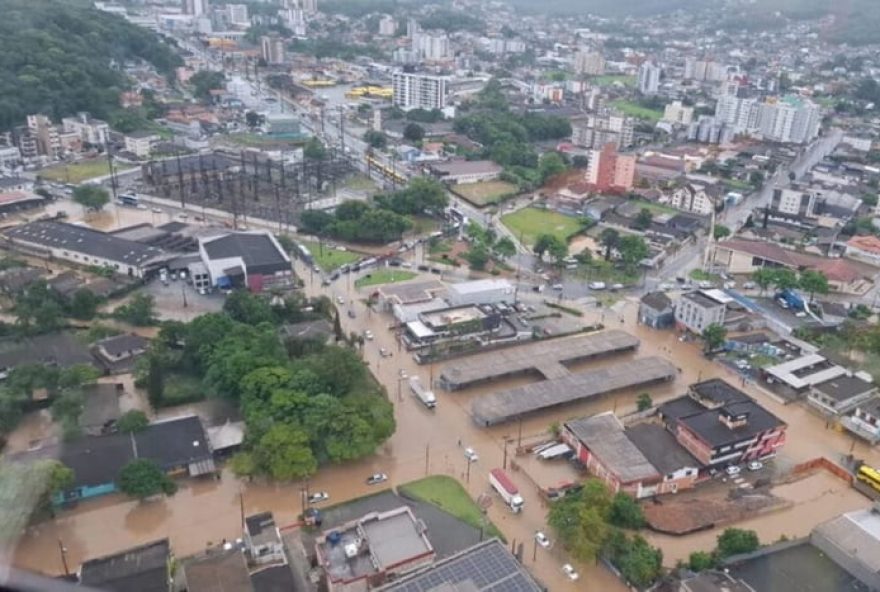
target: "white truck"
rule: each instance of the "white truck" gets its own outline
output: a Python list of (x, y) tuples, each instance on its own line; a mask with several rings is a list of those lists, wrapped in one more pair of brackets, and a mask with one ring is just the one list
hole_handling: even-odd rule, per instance
[(519, 494), (518, 489), (503, 470), (496, 468), (489, 472), (489, 481), (491, 485), (498, 493), (513, 512), (518, 513), (523, 510), (524, 500)]
[(413, 376), (409, 378), (410, 388), (414, 395), (429, 409), (434, 409), (437, 403), (435, 394), (430, 389), (426, 389), (422, 384), (418, 376)]

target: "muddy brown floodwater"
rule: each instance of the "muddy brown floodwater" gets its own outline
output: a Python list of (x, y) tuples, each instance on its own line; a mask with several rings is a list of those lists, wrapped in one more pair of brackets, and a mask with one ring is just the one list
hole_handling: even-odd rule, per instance
[[(397, 429), (393, 437), (371, 457), (341, 466), (323, 467), (310, 481), (311, 491), (326, 490), (337, 503), (375, 490), (365, 485), (365, 477), (374, 472), (387, 472), (392, 487), (431, 474), (448, 474), (460, 480), (474, 498), (489, 491), (487, 472), (502, 465), (504, 438), (519, 438), (520, 426), (516, 423), (481, 430), (470, 420), (469, 405), (474, 395), (524, 383), (529, 379), (499, 382), (492, 385), (457, 393), (438, 392), (438, 409), (428, 412), (410, 393), (405, 382), (397, 381), (401, 369), (426, 381), (439, 374), (440, 367), (417, 366), (388, 331), (389, 317), (366, 309), (349, 281), (339, 281), (323, 292), (331, 297), (341, 296), (356, 313), (356, 320), (341, 314), (344, 332), (371, 329), (376, 337), (364, 347), (364, 359), (386, 388), (395, 406)], [(281, 485), (242, 483), (225, 471), (219, 481), (182, 481), (179, 493), (164, 501), (138, 503), (114, 496), (83, 503), (53, 520), (31, 527), (20, 539), (13, 558), (17, 565), (51, 574), (62, 573), (57, 540), (63, 540), (71, 564), (157, 538), (169, 536), (177, 557), (191, 554), (223, 540), (241, 537), (241, 502), (247, 514), (270, 509), (281, 525), (291, 523), (300, 511), (300, 483)], [(682, 369), (675, 382), (654, 388), (633, 390), (531, 416), (521, 423), (524, 442), (541, 437), (553, 421), (614, 409), (620, 414), (634, 410), (637, 393), (648, 390), (656, 402), (683, 393), (690, 382), (715, 376), (737, 380), (701, 356), (697, 344), (679, 342), (671, 332), (656, 332), (636, 325), (636, 302), (621, 302), (612, 310), (588, 310), (583, 321), (602, 321), (609, 327), (623, 327), (643, 340), (637, 356), (662, 355)], [(536, 492), (535, 482), (545, 487), (576, 476), (564, 463), (542, 463), (532, 458), (521, 458), (521, 470), (510, 473), (526, 500), (524, 513), (512, 516), (494, 495), (487, 514), (511, 542), (523, 542), (525, 563), (551, 590), (625, 590), (624, 586), (605, 569), (592, 565), (577, 565), (582, 577), (576, 586), (561, 574), (561, 564), (569, 560), (558, 546), (549, 551), (538, 548), (533, 560), (533, 535), (538, 530), (546, 530), (546, 509)], [(783, 455), (796, 462), (823, 455), (835, 461), (851, 447), (850, 438), (824, 428), (823, 422), (797, 406), (781, 407), (751, 386), (746, 387), (760, 402), (789, 423), (789, 438)], [(800, 482), (819, 496), (801, 501), (809, 517), (792, 519), (781, 513), (756, 520), (766, 537), (802, 534), (824, 518), (844, 510), (869, 505), (841, 490), (819, 497), (821, 491), (835, 486), (820, 477), (817, 482)], [(697, 548), (712, 548), (715, 532), (675, 539), (653, 536), (652, 540), (663, 548), (667, 564)], [(319, 294), (319, 279), (297, 262), (297, 272), (306, 279), (307, 292)], [(459, 442), (475, 448), (480, 457), (469, 475)], [(877, 463), (879, 454), (856, 447), (856, 452)], [(383, 346), (395, 354), (390, 358), (381, 358), (377, 352)], [(795, 495), (783, 487), (780, 494)], [(580, 369), (605, 362), (584, 364)]]

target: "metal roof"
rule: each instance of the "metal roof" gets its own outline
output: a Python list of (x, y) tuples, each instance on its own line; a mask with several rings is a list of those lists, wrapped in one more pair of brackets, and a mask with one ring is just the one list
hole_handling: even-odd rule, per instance
[(647, 480), (659, 480), (662, 476), (636, 445), (625, 435), (623, 423), (610, 411), (596, 415), (567, 422), (565, 426), (612, 474), (624, 484), (641, 482)]

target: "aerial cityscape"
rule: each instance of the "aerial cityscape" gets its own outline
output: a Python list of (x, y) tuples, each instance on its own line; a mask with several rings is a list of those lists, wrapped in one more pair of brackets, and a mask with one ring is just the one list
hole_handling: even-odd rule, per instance
[(0, 581), (7, 590), (103, 590), (111, 592), (488, 592), (592, 591), (723, 592), (880, 592), (880, 3), (870, 0), (349, 0), (0, 0)]

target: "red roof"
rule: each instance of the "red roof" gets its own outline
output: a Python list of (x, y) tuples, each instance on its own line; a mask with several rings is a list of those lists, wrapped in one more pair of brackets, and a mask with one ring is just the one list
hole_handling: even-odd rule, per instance
[(851, 247), (867, 252), (875, 254), (880, 254), (880, 238), (873, 235), (868, 235), (864, 236), (853, 236), (846, 244)]
[(844, 259), (831, 259), (811, 254), (786, 249), (775, 243), (740, 239), (734, 239), (718, 243), (717, 247), (745, 253), (775, 262), (794, 269), (811, 269), (822, 272), (830, 281), (841, 282), (851, 282), (866, 276), (859, 267)]

